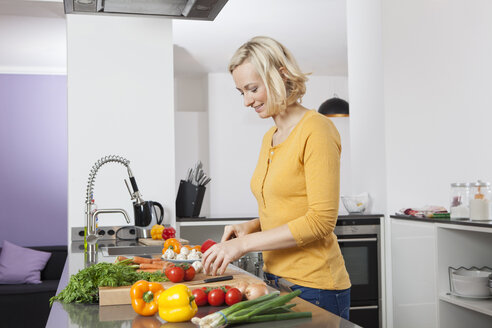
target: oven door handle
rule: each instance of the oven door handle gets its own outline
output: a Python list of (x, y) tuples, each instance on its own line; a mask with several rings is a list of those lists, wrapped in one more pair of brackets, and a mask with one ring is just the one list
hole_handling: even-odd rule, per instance
[(338, 242), (358, 242), (373, 241), (377, 241), (377, 238), (354, 238), (352, 239), (338, 239)]
[(376, 305), (372, 305), (370, 306), (358, 306), (350, 307), (350, 310), (359, 310), (374, 309), (378, 309), (378, 306)]

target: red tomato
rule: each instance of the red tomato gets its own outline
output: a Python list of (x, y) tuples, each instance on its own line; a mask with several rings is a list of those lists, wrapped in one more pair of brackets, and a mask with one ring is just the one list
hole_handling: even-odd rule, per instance
[(168, 267), (165, 271), (166, 277), (171, 281), (175, 283), (178, 283), (183, 281), (185, 274), (185, 270), (184, 272), (183, 268), (176, 266), (172, 266), (174, 267)]
[(225, 303), (228, 305), (232, 305), (237, 303), (241, 301), (243, 297), (242, 293), (236, 288), (230, 288), (227, 292), (225, 296)]
[(223, 305), (225, 297), (225, 294), (223, 290), (221, 289), (212, 289), (208, 294), (208, 303), (213, 306), (219, 306)]
[(190, 266), (187, 268), (185, 268), (185, 272), (184, 279), (186, 281), (192, 281), (195, 276), (196, 271), (195, 271), (194, 267)]
[(207, 305), (208, 301), (207, 300), (207, 295), (203, 289), (194, 289), (192, 292), (193, 296), (195, 297), (195, 301), (197, 305), (198, 306), (202, 306)]

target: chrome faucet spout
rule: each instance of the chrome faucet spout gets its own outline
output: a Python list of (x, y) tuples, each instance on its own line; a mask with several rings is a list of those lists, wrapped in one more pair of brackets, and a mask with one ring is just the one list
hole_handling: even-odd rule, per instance
[(92, 243), (96, 242), (99, 238), (99, 236), (97, 233), (96, 221), (96, 217), (100, 214), (109, 213), (122, 213), (127, 223), (130, 223), (130, 219), (127, 212), (123, 209), (99, 209), (90, 214), (90, 219), (88, 223), (87, 234), (87, 235), (86, 239), (88, 243)]

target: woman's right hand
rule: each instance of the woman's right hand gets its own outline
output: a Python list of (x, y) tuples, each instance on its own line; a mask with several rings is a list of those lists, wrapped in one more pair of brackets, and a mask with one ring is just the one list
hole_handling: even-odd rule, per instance
[(261, 230), (260, 228), (259, 219), (254, 219), (247, 222), (240, 224), (229, 225), (225, 226), (223, 235), (221, 241), (222, 242), (235, 238), (241, 237), (251, 233), (256, 232)]

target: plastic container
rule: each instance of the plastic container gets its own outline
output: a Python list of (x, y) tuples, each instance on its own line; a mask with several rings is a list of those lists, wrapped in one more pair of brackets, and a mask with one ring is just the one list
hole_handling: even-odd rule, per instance
[(470, 220), (477, 221), (486, 221), (491, 220), (491, 211), (490, 206), (492, 198), (492, 191), (490, 187), (490, 183), (479, 180), (476, 182), (471, 184), (470, 191), (470, 198), (469, 202), (470, 212)]
[(461, 219), (470, 217), (469, 212), (469, 191), (470, 183), (451, 183), (450, 196), (450, 219)]

